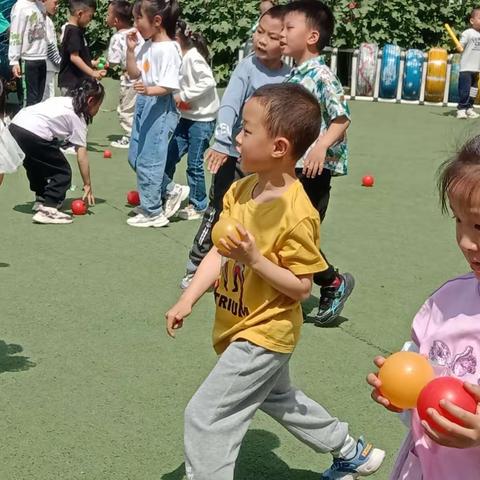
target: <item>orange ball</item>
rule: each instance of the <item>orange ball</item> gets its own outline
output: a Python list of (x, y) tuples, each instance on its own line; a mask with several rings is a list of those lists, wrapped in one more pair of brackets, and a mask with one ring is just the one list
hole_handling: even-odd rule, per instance
[(388, 399), (392, 405), (402, 409), (410, 409), (416, 406), (419, 395), (421, 391), (435, 376), (433, 368), (425, 357), (417, 353), (411, 352), (397, 352), (386, 359), (385, 363), (379, 370), (378, 377), (382, 384), (380, 391), (381, 395)]
[(223, 237), (229, 244), (228, 235), (239, 240), (240, 242), (240, 236), (238, 232), (236, 227), (240, 225), (239, 222), (229, 217), (221, 216), (217, 222), (214, 226), (211, 233), (213, 243), (218, 249), (222, 249), (223, 247), (220, 241)]

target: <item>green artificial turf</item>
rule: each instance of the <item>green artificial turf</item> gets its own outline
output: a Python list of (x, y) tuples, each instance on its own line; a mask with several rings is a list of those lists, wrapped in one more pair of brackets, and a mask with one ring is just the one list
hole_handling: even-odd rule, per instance
[[(102, 159), (102, 152), (112, 138), (121, 134), (116, 115), (116, 83), (107, 82), (108, 96), (88, 135), (93, 184), (98, 204), (71, 226), (45, 226), (31, 224), (31, 198), (24, 171), (8, 176), (0, 189), (0, 433), (0, 479), (5, 480), (159, 480), (183, 480), (183, 409), (216, 360), (211, 344), (213, 300), (206, 294), (173, 341), (164, 332), (164, 313), (179, 294), (178, 286), (198, 222), (173, 222), (164, 229), (135, 229), (127, 226), (126, 191), (135, 188), (135, 177), (127, 163), (125, 150), (113, 150), (113, 159)], [(478, 121), (456, 121), (449, 109), (359, 102), (351, 102), (353, 122), (348, 134), (351, 151), (350, 175), (334, 180), (330, 207), (322, 232), (322, 244), (332, 264), (355, 275), (357, 285), (337, 327), (321, 329), (307, 323), (291, 364), (293, 381), (337, 416), (350, 423), (353, 436), (362, 434), (389, 453), (385, 466), (373, 479), (386, 479), (405, 430), (396, 417), (372, 403), (365, 379), (375, 355), (397, 350), (408, 339), (412, 317), (427, 296), (445, 280), (467, 269), (455, 243), (453, 221), (440, 215), (434, 184), (435, 169), (467, 137), (478, 129)], [(236, 479), (314, 480), (330, 464), (330, 457), (315, 454), (263, 414), (258, 413), (246, 437), (238, 463)], [(73, 158), (75, 191), (68, 192), (71, 199), (80, 196), (81, 181)], [(377, 183), (370, 189), (359, 186), (365, 173), (374, 174)], [(314, 314), (315, 298), (305, 303), (306, 315)], [(178, 181), (184, 180), (184, 162), (178, 170)]]

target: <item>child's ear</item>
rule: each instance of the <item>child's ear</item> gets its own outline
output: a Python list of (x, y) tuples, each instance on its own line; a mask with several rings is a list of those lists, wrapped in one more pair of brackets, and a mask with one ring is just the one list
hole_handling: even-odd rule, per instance
[(320, 34), (318, 31), (314, 30), (312, 30), (309, 35), (307, 39), (307, 44), (310, 46), (316, 46), (320, 38)]
[(291, 145), (289, 140), (284, 137), (278, 137), (274, 140), (273, 147), (272, 156), (275, 158), (281, 158), (285, 156), (287, 156), (286, 155), (290, 149)]
[(162, 16), (159, 15), (155, 15), (153, 23), (155, 27), (159, 27), (162, 26), (163, 22), (163, 20)]

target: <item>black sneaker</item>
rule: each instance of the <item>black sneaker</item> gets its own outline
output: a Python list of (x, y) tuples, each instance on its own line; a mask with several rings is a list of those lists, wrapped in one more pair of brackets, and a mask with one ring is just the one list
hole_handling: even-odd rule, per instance
[(344, 273), (342, 274), (338, 274), (338, 278), (340, 281), (339, 285), (333, 286), (321, 287), (320, 291), (321, 297), (319, 303), (319, 307), (318, 312), (314, 321), (317, 326), (327, 326), (333, 323), (337, 319), (341, 312), (347, 299), (353, 290), (355, 283), (354, 277), (349, 273)]

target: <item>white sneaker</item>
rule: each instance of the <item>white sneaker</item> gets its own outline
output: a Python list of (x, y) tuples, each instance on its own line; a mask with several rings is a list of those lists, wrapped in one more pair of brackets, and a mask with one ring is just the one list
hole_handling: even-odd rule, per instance
[(457, 113), (456, 118), (459, 119), (468, 119), (467, 110), (461, 109), (463, 110), (457, 110)]
[(167, 194), (164, 207), (165, 215), (168, 219), (175, 215), (181, 206), (182, 202), (186, 200), (189, 196), (190, 190), (188, 186), (183, 186), (175, 183), (173, 190)]
[(116, 141), (112, 141), (110, 145), (113, 147), (123, 149), (128, 149), (130, 145), (130, 138), (126, 136), (123, 136), (122, 138)]
[(467, 110), (466, 113), (469, 119), (470, 118), (479, 118), (480, 116), (480, 115), (475, 112), (473, 108), (471, 108)]
[(43, 224), (70, 224), (74, 221), (71, 216), (60, 211), (56, 208), (51, 207), (47, 207), (42, 205), (38, 211), (33, 217), (33, 222)]
[(169, 222), (168, 218), (162, 213), (152, 216), (147, 216), (143, 212), (136, 215), (136, 216), (131, 218), (127, 220), (127, 224), (134, 227), (146, 228), (151, 227), (157, 228), (166, 226)]
[[(44, 205), (44, 201), (38, 200), (36, 200), (33, 205), (32, 207), (32, 211), (34, 212), (38, 212)], [(59, 202), (56, 208), (59, 210), (61, 210), (63, 206), (63, 202)]]
[(76, 155), (77, 153), (76, 148), (73, 146), (68, 146), (70, 147), (60, 149), (64, 155)]
[(202, 218), (204, 212), (196, 210), (192, 204), (189, 205), (183, 209), (179, 210), (178, 214), (177, 215), (178, 217), (184, 220), (197, 220)]

